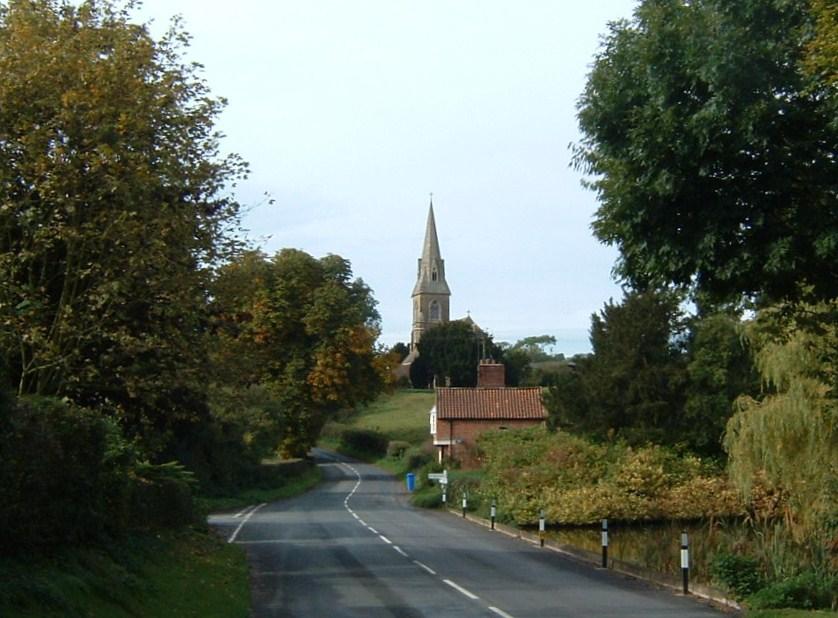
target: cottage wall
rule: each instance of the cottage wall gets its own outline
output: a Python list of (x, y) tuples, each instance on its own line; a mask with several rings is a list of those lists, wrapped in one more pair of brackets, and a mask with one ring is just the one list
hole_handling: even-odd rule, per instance
[(435, 439), (441, 441), (455, 441), (462, 440), (462, 443), (455, 443), (445, 447), (443, 456), (458, 461), (464, 469), (478, 467), (480, 463), (477, 454), (477, 438), (485, 432), (502, 428), (509, 429), (519, 429), (543, 425), (543, 421), (539, 421), (531, 419), (490, 420), (476, 420), (466, 419), (444, 420), (438, 419)]

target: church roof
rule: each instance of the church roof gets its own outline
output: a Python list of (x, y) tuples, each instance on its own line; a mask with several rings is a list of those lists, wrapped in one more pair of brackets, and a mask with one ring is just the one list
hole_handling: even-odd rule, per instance
[(450, 295), (450, 290), (445, 279), (444, 268), (444, 262), (441, 256), (432, 202), (429, 209), (423, 246), (422, 256), (419, 261), (419, 271), (417, 279), (412, 295), (414, 296), (421, 293)]
[(468, 388), (441, 387), (436, 389), (437, 419), (482, 420), (486, 419), (499, 420), (528, 419), (544, 420), (548, 416), (541, 400), (541, 388), (537, 387), (514, 388), (494, 387)]

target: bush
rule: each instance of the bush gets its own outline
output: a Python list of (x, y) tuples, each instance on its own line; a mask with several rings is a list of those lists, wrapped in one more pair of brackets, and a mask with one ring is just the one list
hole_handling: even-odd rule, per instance
[(401, 459), (410, 447), (410, 445), (407, 441), (395, 440), (388, 443), (386, 453), (388, 457), (397, 459)]
[(763, 586), (763, 579), (760, 573), (757, 559), (746, 556), (728, 553), (719, 553), (711, 560), (710, 571), (713, 579), (726, 587), (735, 594), (736, 599), (742, 599), (754, 593)]
[(838, 602), (838, 575), (823, 575), (810, 570), (796, 576), (770, 585), (747, 598), (747, 605), (754, 609), (768, 609), (795, 608), (812, 610), (833, 608)]
[(124, 533), (127, 529), (182, 525), (192, 520), (191, 476), (180, 467), (171, 464), (160, 466), (140, 463), (138, 451), (126, 441), (116, 423), (96, 412), (53, 398), (29, 398), (7, 403), (0, 409), (0, 553), (13, 554), (31, 550), (46, 550), (68, 545), (91, 544)]
[(340, 446), (341, 450), (351, 454), (361, 456), (380, 457), (386, 454), (388, 444), (388, 440), (386, 436), (378, 431), (366, 429), (347, 429), (341, 435), (341, 439)]

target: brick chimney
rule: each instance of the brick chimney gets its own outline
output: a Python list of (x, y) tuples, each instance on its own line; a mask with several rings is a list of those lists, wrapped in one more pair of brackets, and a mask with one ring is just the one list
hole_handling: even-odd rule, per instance
[(503, 364), (488, 360), (481, 360), (478, 366), (478, 372), (477, 387), (505, 387), (505, 368)]

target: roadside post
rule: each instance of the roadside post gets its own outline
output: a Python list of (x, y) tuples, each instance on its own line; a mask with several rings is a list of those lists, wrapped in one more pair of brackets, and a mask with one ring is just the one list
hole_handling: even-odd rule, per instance
[(689, 594), (689, 546), (688, 533), (683, 530), (681, 537), (681, 564), (683, 583), (683, 594)]
[(495, 529), (496, 511), (496, 500), (497, 499), (493, 498), (490, 511), (491, 529), (493, 530)]
[(601, 522), (602, 527), (601, 530), (602, 558), (602, 568), (607, 569), (608, 567), (608, 546), (609, 542), (608, 535), (608, 519), (602, 519)]
[(540, 546), (544, 548), (545, 540), (545, 516), (543, 508), (540, 512), (539, 523), (539, 536)]
[(443, 506), (446, 506), (447, 500), (447, 486), (448, 484), (447, 469), (440, 473), (428, 473), (428, 480), (436, 481), (440, 484), (442, 492), (442, 500)]
[(466, 517), (467, 501), (467, 493), (464, 491), (462, 498), (462, 517), (464, 518)]

